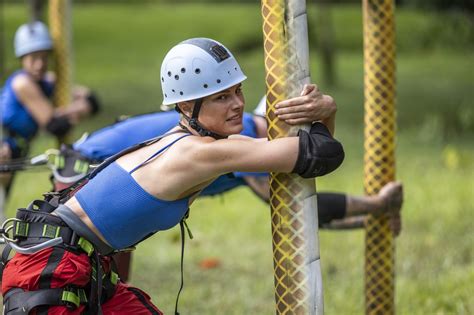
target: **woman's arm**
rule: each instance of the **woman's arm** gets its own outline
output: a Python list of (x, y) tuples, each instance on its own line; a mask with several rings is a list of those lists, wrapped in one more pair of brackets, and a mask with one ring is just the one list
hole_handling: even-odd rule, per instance
[(306, 178), (322, 176), (336, 169), (342, 162), (344, 158), (344, 151), (342, 145), (331, 136), (329, 129), (323, 124), (317, 121), (308, 132), (300, 130), (297, 137), (289, 137), (272, 140), (225, 139), (216, 141), (200, 139), (201, 144), (190, 146), (189, 150), (193, 165), (197, 170), (201, 170), (205, 176), (211, 177), (234, 171), (251, 172), (279, 172), (288, 173), (292, 172)]
[(27, 75), (16, 76), (12, 84), (12, 88), (17, 96), (40, 127), (57, 136), (61, 136), (67, 133), (74, 124), (84, 117), (89, 115), (92, 110), (90, 102), (87, 96), (90, 91), (83, 88), (82, 94), (77, 97), (75, 92), (75, 98), (71, 104), (66, 108), (55, 108), (53, 104), (45, 96), (36, 82), (32, 78)]
[(26, 75), (20, 75), (15, 78), (12, 83), (12, 87), (20, 101), (24, 104), (26, 108), (40, 127), (45, 128), (48, 123), (50, 122), (54, 115), (54, 108), (52, 103), (46, 98), (36, 82), (30, 77)]
[(196, 168), (209, 173), (209, 177), (217, 176), (223, 174), (234, 171), (249, 172), (284, 172), (288, 173), (292, 171), (295, 165), (298, 155), (298, 145), (299, 141), (298, 137), (287, 137), (269, 141), (265, 139), (243, 139), (239, 138), (210, 141), (192, 147), (190, 154), (193, 158), (193, 163)]

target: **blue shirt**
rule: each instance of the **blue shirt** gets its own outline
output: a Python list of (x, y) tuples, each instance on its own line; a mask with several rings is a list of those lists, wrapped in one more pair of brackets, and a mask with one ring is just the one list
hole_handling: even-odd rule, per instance
[[(20, 137), (29, 142), (34, 137), (38, 130), (38, 125), (31, 114), (23, 103), (21, 102), (13, 89), (12, 84), (13, 80), (18, 76), (23, 75), (29, 75), (23, 70), (19, 70), (12, 74), (7, 80), (4, 86), (0, 92), (0, 111), (2, 115), (2, 125), (11, 136), (4, 139), (10, 144), (11, 148), (16, 146), (16, 141), (12, 136)], [(38, 82), (40, 89), (48, 99), (52, 96), (54, 88), (54, 83), (43, 80)]]

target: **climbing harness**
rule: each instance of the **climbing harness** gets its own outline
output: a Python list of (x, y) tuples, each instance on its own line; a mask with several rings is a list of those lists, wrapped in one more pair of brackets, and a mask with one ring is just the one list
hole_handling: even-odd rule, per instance
[[(33, 308), (45, 305), (64, 305), (72, 309), (76, 308), (83, 304), (87, 304), (87, 314), (101, 314), (99, 301), (104, 299), (102, 291), (108, 296), (112, 296), (119, 279), (117, 273), (113, 270), (105, 274), (102, 269), (99, 253), (94, 244), (80, 236), (59, 217), (51, 214), (57, 208), (46, 201), (40, 200), (35, 200), (26, 208), (18, 209), (16, 217), (6, 220), (0, 229), (0, 233), (4, 238), (7, 244), (2, 254), (1, 266), (3, 270), (7, 263), (12, 249), (21, 254), (30, 255), (51, 247), (58, 248), (78, 254), (84, 252), (91, 258), (92, 272), (90, 284), (86, 287), (67, 286), (63, 288), (41, 289), (26, 292), (19, 288), (13, 288), (4, 295), (5, 315), (11, 315), (28, 314)], [(89, 290), (89, 296), (85, 292)]]

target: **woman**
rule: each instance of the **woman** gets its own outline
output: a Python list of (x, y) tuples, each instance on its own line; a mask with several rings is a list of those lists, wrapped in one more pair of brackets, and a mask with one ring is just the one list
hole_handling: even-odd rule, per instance
[[(16, 222), (16, 229), (28, 245), (38, 246), (38, 242), (34, 242), (33, 230), (40, 232), (36, 240), (45, 241), (44, 230), (52, 230), (47, 233), (50, 239), (64, 234), (61, 244), (30, 254), (18, 254), (6, 265), (3, 277), (2, 290), (6, 303), (6, 312), (28, 306), (26, 301), (46, 288), (59, 288), (69, 296), (76, 295), (77, 307), (68, 310), (62, 297), (55, 305), (50, 307), (49, 314), (70, 314), (83, 312), (85, 305), (80, 298), (85, 286), (92, 282), (88, 299), (90, 312), (97, 313), (99, 296), (103, 302), (101, 307), (104, 314), (161, 314), (144, 292), (120, 282), (112, 285), (112, 290), (105, 289), (106, 297), (101, 296), (102, 284), (101, 268), (96, 268), (91, 280), (91, 260), (88, 255), (99, 252), (105, 254), (133, 246), (155, 232), (173, 227), (184, 220), (190, 206), (201, 190), (219, 176), (232, 171), (255, 172), (293, 172), (305, 177), (321, 176), (336, 169), (342, 162), (344, 155), (341, 144), (334, 139), (323, 123), (316, 123), (309, 132), (300, 131), (299, 136), (269, 141), (265, 139), (254, 139), (236, 135), (241, 131), (244, 102), (242, 83), (246, 78), (232, 54), (222, 45), (214, 40), (198, 38), (185, 41), (172, 48), (165, 57), (161, 69), (162, 87), (165, 105), (174, 104), (181, 115), (179, 125), (170, 130), (165, 137), (108, 161), (73, 198), (53, 211), (53, 215), (19, 210), (21, 223)], [(302, 96), (291, 99), (289, 103), (309, 105), (322, 101), (324, 97), (314, 84), (304, 87)], [(80, 235), (79, 242), (65, 234), (70, 230)], [(103, 270), (108, 274), (108, 263)], [(333, 124), (334, 116), (327, 123)]]
[[(15, 34), (14, 43), (15, 54), (20, 60), (22, 69), (10, 75), (1, 91), (0, 100), (1, 123), (5, 132), (5, 136), (1, 143), (0, 156), (0, 161), (7, 161), (7, 160), (26, 156), (30, 142), (37, 133), (39, 129), (43, 129), (54, 135), (59, 137), (63, 136), (81, 119), (97, 112), (99, 107), (96, 97), (86, 87), (78, 87), (74, 89), (72, 102), (65, 108), (55, 108), (50, 100), (53, 94), (55, 82), (53, 73), (47, 71), (49, 57), (53, 46), (47, 27), (39, 21), (29, 24), (21, 25)], [(4, 184), (8, 184), (9, 178), (4, 178)]]

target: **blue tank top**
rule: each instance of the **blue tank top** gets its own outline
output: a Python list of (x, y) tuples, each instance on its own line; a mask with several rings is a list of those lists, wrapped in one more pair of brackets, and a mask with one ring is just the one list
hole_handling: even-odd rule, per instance
[(80, 190), (74, 195), (93, 223), (109, 244), (115, 249), (122, 249), (133, 245), (152, 233), (170, 228), (178, 224), (185, 215), (188, 209), (190, 196), (172, 201), (167, 201), (159, 199), (145, 191), (135, 180), (132, 176), (133, 172), (164, 151), (179, 140), (190, 135), (186, 133), (158, 151), (145, 161), (129, 172), (125, 170), (115, 162), (111, 163), (94, 177)]
[[(27, 75), (24, 70), (20, 70), (10, 75), (0, 93), (0, 111), (2, 114), (2, 124), (10, 133), (21, 137), (27, 140), (29, 140), (37, 133), (38, 125), (23, 103), (19, 100), (12, 87), (12, 83), (15, 78), (20, 75)], [(43, 80), (38, 82), (40, 88), (46, 97), (49, 98), (52, 96), (54, 88), (54, 83)]]

